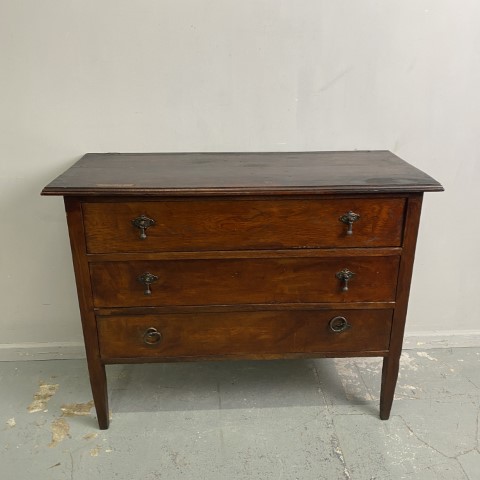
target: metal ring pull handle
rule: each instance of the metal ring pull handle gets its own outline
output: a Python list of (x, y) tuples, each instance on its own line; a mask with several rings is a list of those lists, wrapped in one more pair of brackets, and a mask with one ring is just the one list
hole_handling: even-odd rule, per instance
[(335, 333), (339, 333), (343, 332), (351, 327), (346, 318), (342, 316), (336, 316), (330, 320), (329, 325), (330, 330)]
[(349, 289), (349, 282), (352, 278), (356, 274), (347, 268), (344, 269), (336, 273), (336, 278), (342, 281), (343, 283), (342, 291), (347, 292)]
[(151, 295), (151, 291), (150, 286), (153, 283), (158, 280), (158, 276), (152, 274), (148, 272), (146, 272), (138, 277), (137, 276), (137, 280), (145, 286), (146, 288), (144, 291), (144, 295)]
[(155, 220), (152, 219), (144, 215), (141, 215), (131, 221), (132, 225), (139, 229), (140, 229), (140, 239), (144, 240), (147, 238), (146, 231), (151, 226), (155, 225)]
[(347, 225), (348, 225), (347, 234), (348, 235), (352, 235), (353, 233), (353, 223), (359, 220), (360, 219), (360, 215), (352, 211), (350, 211), (345, 214), (341, 216), (339, 220), (343, 223)]
[(145, 332), (143, 336), (143, 339), (144, 343), (150, 345), (154, 345), (159, 343), (162, 337), (161, 333), (155, 328), (153, 327), (149, 327)]

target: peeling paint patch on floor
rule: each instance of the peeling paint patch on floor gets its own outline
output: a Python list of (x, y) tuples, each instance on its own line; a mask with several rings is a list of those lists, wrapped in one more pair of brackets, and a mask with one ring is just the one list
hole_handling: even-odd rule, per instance
[(427, 352), (423, 351), (420, 351), (416, 353), (419, 357), (426, 358), (432, 361), (437, 361), (439, 360), (429, 355)]
[(68, 417), (77, 416), (86, 416), (90, 415), (90, 410), (93, 408), (94, 404), (93, 400), (86, 403), (79, 403), (65, 404), (61, 406), (62, 416)]
[(355, 363), (362, 371), (365, 370), (372, 373), (380, 373), (382, 369), (382, 359), (377, 358), (373, 357), (361, 357), (359, 358), (355, 358)]
[[(413, 396), (417, 395), (417, 391), (420, 390), (420, 391), (422, 390), (417, 387), (412, 385), (406, 385), (398, 384), (397, 386), (397, 390), (403, 390), (405, 394), (412, 394)], [(399, 398), (398, 398), (396, 399), (401, 399)]]
[(6, 421), (6, 426), (7, 424), (8, 428), (12, 428), (16, 426), (16, 422), (14, 417), (12, 418), (11, 418)]
[(70, 427), (69, 423), (63, 418), (58, 418), (52, 422), (51, 427), (52, 436), (52, 440), (48, 447), (55, 447), (66, 438), (69, 437)]
[(96, 447), (90, 450), (90, 456), (95, 457), (99, 456), (99, 454), (101, 450), (101, 446), (97, 445)]
[[(480, 386), (477, 381), (480, 348), (444, 349), (420, 349), (403, 354), (401, 375), (394, 404), (390, 420), (383, 422), (378, 419), (378, 394), (380, 390), (382, 358), (266, 362), (183, 364), (111, 366), (113, 375), (122, 368), (128, 373), (123, 380), (117, 380), (113, 401), (114, 421), (109, 431), (101, 431), (96, 427), (94, 407), (87, 416), (68, 416), (67, 412), (86, 412), (72, 403), (91, 400), (85, 361), (58, 360), (26, 363), (0, 362), (0, 408), (4, 415), (0, 429), (0, 454), (1, 478), (51, 480), (103, 478), (155, 480), (180, 478), (218, 480), (231, 479), (326, 480), (480, 480), (479, 428)], [(46, 383), (58, 382), (61, 387), (47, 405), (49, 412), (30, 414), (26, 408), (38, 386), (39, 378)], [(139, 474), (139, 463), (130, 461), (134, 456), (146, 459)], [(7, 420), (13, 416), (17, 426), (9, 429)], [(416, 354), (425, 351), (437, 361)], [(375, 401), (363, 401), (368, 393)], [(161, 384), (150, 381), (161, 376)]]
[(48, 402), (51, 398), (57, 391), (59, 387), (59, 384), (48, 384), (41, 382), (38, 391), (35, 393), (34, 398), (31, 404), (27, 408), (30, 413), (33, 413), (45, 410), (46, 406)]
[(340, 461), (343, 467), (343, 471), (345, 480), (350, 480), (351, 478), (350, 474), (345, 461), (344, 455), (339, 443), (338, 438), (334, 437), (332, 437), (331, 442), (333, 451), (335, 455)]
[(405, 352), (401, 354), (400, 363), (400, 369), (412, 370), (413, 371), (418, 371), (418, 365), (415, 359), (411, 357), (408, 353)]

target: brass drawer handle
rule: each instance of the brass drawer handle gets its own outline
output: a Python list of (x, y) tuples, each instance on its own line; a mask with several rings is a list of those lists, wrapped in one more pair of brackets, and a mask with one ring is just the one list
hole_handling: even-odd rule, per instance
[(343, 283), (342, 291), (347, 292), (349, 289), (349, 285), (348, 287), (349, 282), (354, 275), (356, 275), (355, 273), (351, 271), (347, 268), (346, 268), (336, 273), (336, 278), (342, 281)]
[(360, 219), (360, 215), (352, 211), (350, 211), (345, 214), (341, 216), (339, 220), (343, 223), (347, 225), (348, 225), (347, 234), (348, 235), (352, 235), (353, 233), (353, 223), (359, 220)]
[(339, 333), (343, 332), (351, 327), (346, 318), (342, 316), (336, 316), (330, 320), (329, 325), (330, 330), (335, 333)]
[(149, 327), (145, 332), (143, 336), (143, 340), (145, 344), (152, 345), (158, 344), (161, 340), (162, 336), (160, 332), (155, 328), (153, 327)]
[(158, 276), (155, 275), (148, 272), (146, 272), (136, 278), (138, 281), (144, 285), (145, 285), (146, 289), (144, 291), (144, 295), (151, 295), (151, 291), (150, 286), (153, 283), (158, 280)]
[(152, 219), (144, 215), (141, 215), (131, 221), (132, 225), (139, 229), (140, 229), (141, 233), (140, 234), (140, 239), (144, 240), (147, 238), (146, 231), (149, 227), (153, 226), (156, 222)]

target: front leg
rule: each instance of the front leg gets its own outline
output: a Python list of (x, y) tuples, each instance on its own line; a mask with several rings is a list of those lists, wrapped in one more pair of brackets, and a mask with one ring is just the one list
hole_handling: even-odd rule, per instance
[(108, 429), (109, 425), (109, 412), (108, 395), (106, 374), (105, 369), (105, 365), (101, 363), (100, 358), (88, 358), (88, 366), (91, 386), (99, 427), (102, 430)]
[(399, 365), (400, 355), (392, 355), (384, 358), (383, 363), (380, 402), (380, 417), (383, 421), (389, 419), (391, 409), (394, 397), (394, 395), (399, 369)]

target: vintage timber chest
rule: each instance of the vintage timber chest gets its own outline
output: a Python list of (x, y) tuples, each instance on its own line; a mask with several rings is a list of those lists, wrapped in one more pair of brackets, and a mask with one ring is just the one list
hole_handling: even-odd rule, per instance
[(211, 360), (218, 359), (264, 359), (322, 357), (383, 356), (380, 417), (388, 420), (397, 379), (423, 192), (444, 190), (438, 182), (386, 150), (347, 152), (258, 153), (88, 154), (43, 189), (42, 195), (64, 195), (91, 384), (100, 429), (108, 429), (109, 419), (105, 365), (115, 363)]

